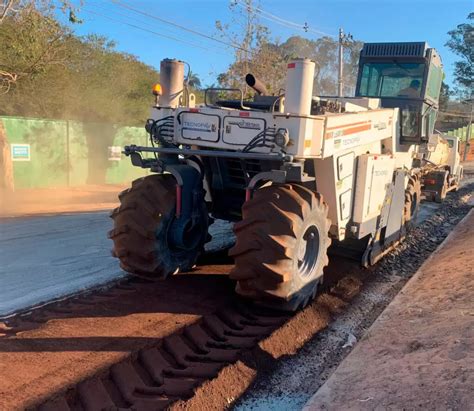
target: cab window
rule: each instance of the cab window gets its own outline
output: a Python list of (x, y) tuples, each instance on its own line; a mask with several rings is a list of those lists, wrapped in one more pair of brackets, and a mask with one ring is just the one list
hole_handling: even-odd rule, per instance
[(409, 98), (419, 98), (421, 95), (425, 65), (424, 63), (365, 63), (363, 66), (361, 79), (358, 92), (358, 96), (371, 97), (386, 97)]
[(443, 73), (442, 68), (431, 65), (430, 70), (428, 78), (426, 94), (430, 97), (436, 101), (438, 101), (440, 92), (441, 85), (443, 77)]

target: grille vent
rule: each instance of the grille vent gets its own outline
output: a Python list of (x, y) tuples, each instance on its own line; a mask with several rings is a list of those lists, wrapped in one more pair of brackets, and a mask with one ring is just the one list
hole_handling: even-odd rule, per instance
[(371, 57), (425, 57), (425, 52), (427, 48), (427, 43), (423, 42), (413, 42), (409, 43), (365, 43), (362, 52), (362, 56)]

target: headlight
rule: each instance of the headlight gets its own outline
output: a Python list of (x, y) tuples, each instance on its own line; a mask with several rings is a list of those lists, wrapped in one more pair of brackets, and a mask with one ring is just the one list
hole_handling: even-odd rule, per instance
[(284, 147), (288, 145), (289, 141), (289, 134), (287, 129), (279, 128), (281, 129), (278, 129), (275, 135), (274, 140), (277, 145), (283, 148)]

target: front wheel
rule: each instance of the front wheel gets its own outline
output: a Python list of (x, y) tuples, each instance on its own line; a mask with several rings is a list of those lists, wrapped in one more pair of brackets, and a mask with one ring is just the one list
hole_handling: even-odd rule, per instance
[[(173, 176), (167, 175), (151, 175), (134, 181), (131, 188), (124, 191), (119, 195), (120, 206), (111, 213), (111, 217), (114, 221), (114, 227), (109, 233), (109, 238), (113, 239), (114, 247), (111, 253), (119, 259), (121, 268), (129, 273), (152, 280), (165, 278), (171, 274), (190, 270), (195, 263), (206, 242), (209, 222), (207, 209), (203, 199), (193, 212), (194, 219), (183, 225), (175, 216), (175, 207), (176, 199), (175, 194), (176, 182)], [(180, 241), (175, 240), (179, 237)]]
[(267, 186), (256, 191), (253, 198), (245, 203), (242, 210), (243, 219), (233, 227), (236, 235), (236, 244), (230, 251), (230, 255), (234, 257), (235, 265), (230, 274), (231, 278), (237, 280), (237, 293), (282, 310), (294, 311), (307, 305), (315, 296), (318, 284), (322, 282), (323, 269), (328, 263), (327, 250), (330, 244), (329, 231), (331, 221), (327, 218), (328, 208), (320, 195), (302, 186), (293, 184)]

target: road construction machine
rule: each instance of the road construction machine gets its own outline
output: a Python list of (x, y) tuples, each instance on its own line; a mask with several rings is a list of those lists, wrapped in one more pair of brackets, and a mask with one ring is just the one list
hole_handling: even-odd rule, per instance
[(151, 279), (159, 279), (192, 269), (209, 238), (208, 229), (214, 218), (233, 221), (236, 242), (229, 252), (235, 263), (229, 275), (236, 283), (236, 293), (265, 305), (292, 311), (303, 307), (314, 298), (329, 259), (340, 254), (358, 258), (364, 266), (372, 265), (403, 239), (416, 217), (421, 199), (422, 157), (429, 162), (428, 147), (434, 128), (443, 73), (441, 59), (436, 51), (423, 42), (413, 43), (366, 43), (361, 51), (355, 97), (324, 97), (312, 95), (316, 63), (305, 58), (288, 61), (285, 92), (277, 96), (268, 95), (265, 86), (251, 74), (246, 76), (246, 83), (256, 91), (253, 99), (245, 99), (240, 89), (206, 89), (203, 104), (198, 106), (186, 86), (183, 62), (171, 59), (161, 61), (160, 84), (153, 88), (157, 100), (145, 125), (150, 137), (150, 146), (125, 146), (124, 152), (135, 166), (151, 170), (151, 174), (133, 182), (132, 186), (120, 194), (120, 206), (111, 213), (115, 225), (109, 234), (114, 244), (113, 252), (126, 272)]

